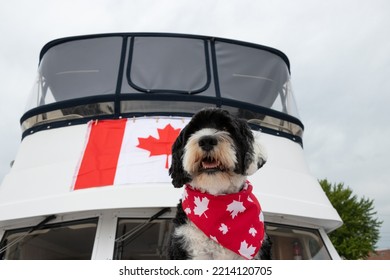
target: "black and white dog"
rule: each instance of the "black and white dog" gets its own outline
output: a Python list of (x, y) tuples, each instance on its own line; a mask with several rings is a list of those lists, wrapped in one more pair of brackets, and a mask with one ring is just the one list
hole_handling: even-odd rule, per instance
[(172, 147), (172, 164), (169, 171), (175, 188), (185, 187), (183, 197), (178, 205), (176, 216), (173, 220), (174, 230), (169, 243), (169, 259), (270, 259), (271, 253), (271, 243), (264, 230), (264, 218), (259, 204), (256, 198), (252, 193), (252, 187), (246, 177), (257, 171), (267, 160), (262, 146), (255, 138), (250, 128), (245, 121), (234, 117), (225, 110), (214, 108), (207, 108), (198, 112), (181, 132)]

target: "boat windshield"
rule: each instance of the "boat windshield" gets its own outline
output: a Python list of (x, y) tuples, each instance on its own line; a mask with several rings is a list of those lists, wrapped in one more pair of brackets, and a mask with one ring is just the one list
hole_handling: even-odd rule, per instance
[(252, 124), (265, 127), (301, 137), (304, 126), (299, 120), (291, 88), (288, 58), (278, 50), (258, 45), (230, 40), (199, 36), (168, 34), (111, 34), (76, 37), (61, 39), (50, 42), (42, 49), (37, 77), (32, 90), (26, 111), (21, 120), (23, 130), (31, 132), (41, 126), (47, 127), (47, 123), (68, 124), (96, 118), (128, 117), (150, 115), (191, 115), (205, 107), (216, 106), (221, 107), (240, 117), (248, 119)]
[[(271, 239), (272, 243), (272, 259), (277, 260), (329, 260), (330, 256), (322, 239), (318, 231), (314, 229), (296, 227), (277, 224), (267, 224), (267, 233)], [(172, 233), (172, 225), (169, 220), (163, 219), (157, 219), (150, 223), (139, 232), (133, 235), (129, 238), (115, 243), (114, 255), (114, 259), (126, 260), (135, 259), (154, 259), (166, 259), (169, 242), (169, 237)], [(122, 218), (118, 220), (117, 231), (117, 237), (123, 236), (128, 232), (132, 232), (136, 228), (145, 223), (145, 220), (126, 218)]]
[(35, 259), (48, 260), (58, 260), (75, 259), (80, 260), (91, 259), (95, 238), (97, 226), (97, 219), (86, 219), (88, 220), (73, 221), (69, 222), (46, 225), (38, 230), (31, 231), (27, 228), (15, 229), (6, 231), (0, 243), (0, 260), (6, 259), (11, 260), (19, 259), (22, 260), (31, 260)]

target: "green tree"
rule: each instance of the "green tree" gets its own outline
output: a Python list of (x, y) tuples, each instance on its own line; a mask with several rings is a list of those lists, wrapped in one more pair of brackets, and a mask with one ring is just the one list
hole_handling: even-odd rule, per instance
[(329, 234), (330, 239), (341, 257), (352, 260), (359, 259), (364, 259), (368, 256), (369, 252), (374, 251), (377, 242), (379, 238), (379, 230), (382, 222), (375, 218), (376, 212), (374, 211), (373, 200), (364, 197), (359, 199), (353, 193), (349, 187), (345, 187), (343, 183), (333, 184), (333, 185), (325, 179), (319, 181), (320, 184), (335, 209), (336, 209), (343, 221), (343, 225), (339, 228)]

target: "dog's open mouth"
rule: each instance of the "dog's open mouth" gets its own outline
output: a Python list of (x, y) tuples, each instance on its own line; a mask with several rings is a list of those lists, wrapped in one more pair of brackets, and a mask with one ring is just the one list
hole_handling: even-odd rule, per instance
[(203, 158), (201, 162), (200, 171), (203, 172), (211, 173), (220, 171), (224, 171), (225, 169), (221, 163), (221, 162), (216, 159), (213, 158), (208, 156), (208, 157)]

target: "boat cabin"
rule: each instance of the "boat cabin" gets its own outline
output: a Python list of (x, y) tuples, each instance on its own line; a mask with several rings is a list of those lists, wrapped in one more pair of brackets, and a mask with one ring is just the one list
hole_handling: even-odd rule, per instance
[(194, 113), (205, 107), (220, 107), (241, 118), (246, 119), (267, 150), (268, 160), (265, 166), (249, 178), (263, 209), (268, 235), (273, 239), (273, 259), (339, 259), (338, 255), (326, 234), (342, 225), (342, 221), (322, 190), (317, 180), (310, 174), (303, 152), (303, 136), (304, 126), (299, 117), (290, 82), (290, 64), (286, 55), (276, 49), (256, 44), (227, 39), (195, 35), (151, 33), (114, 33), (63, 38), (49, 42), (41, 50), (37, 76), (30, 94), (25, 112), (21, 118), (22, 139), (15, 161), (0, 186), (0, 259), (165, 259), (168, 240), (172, 230), (170, 220), (175, 216), (176, 206), (184, 190), (173, 188), (168, 172), (171, 159), (170, 147), (178, 134)]

